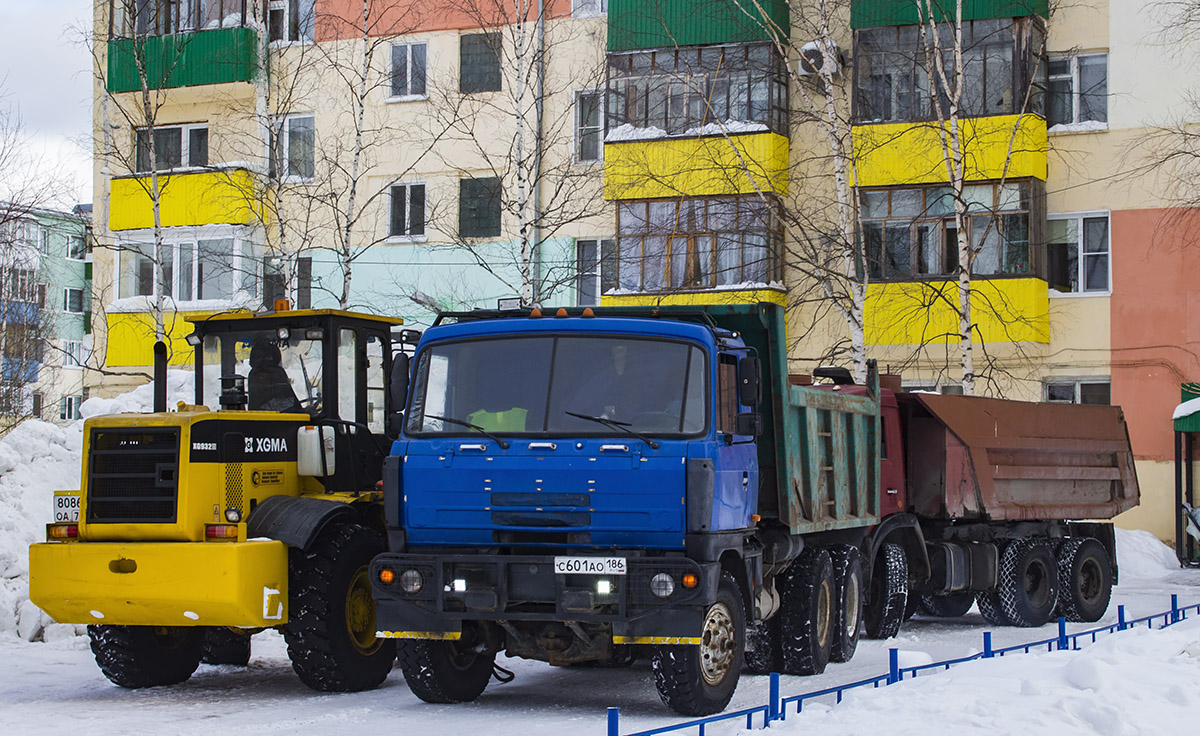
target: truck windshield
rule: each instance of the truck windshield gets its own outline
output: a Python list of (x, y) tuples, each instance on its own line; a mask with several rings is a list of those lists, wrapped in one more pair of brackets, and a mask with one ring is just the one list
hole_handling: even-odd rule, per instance
[(249, 410), (257, 410), (316, 414), (322, 410), (323, 392), (322, 367), (322, 330), (294, 330), (288, 339), (283, 339), (273, 330), (250, 330), (208, 335), (204, 338), (203, 349), (204, 380), (202, 399), (216, 403), (220, 395), (220, 376), (237, 374), (245, 377)]
[(497, 434), (547, 434), (577, 436), (626, 435), (618, 428), (588, 417), (610, 420), (637, 432), (660, 436), (697, 434), (706, 430), (707, 363), (704, 349), (681, 342), (608, 336), (571, 337), (540, 336), (485, 339), (435, 344), (421, 351), (406, 426), (408, 433), (471, 434), (461, 423), (466, 422)]

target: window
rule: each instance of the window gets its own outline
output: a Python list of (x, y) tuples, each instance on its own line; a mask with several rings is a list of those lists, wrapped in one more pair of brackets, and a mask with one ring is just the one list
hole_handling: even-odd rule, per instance
[(0, 271), (0, 279), (3, 279), (3, 283), (0, 287), (0, 302), (19, 302), (28, 304), (36, 303), (40, 306), (44, 306), (44, 284), (37, 284), (35, 271), (31, 269), (7, 268)]
[[(942, 276), (956, 273), (959, 265), (958, 235), (955, 228), (953, 195), (950, 187), (930, 187), (860, 191), (860, 221), (870, 274), (873, 279), (903, 279), (926, 276)], [(971, 272), (977, 276), (1036, 273), (1030, 258), (1031, 225), (1036, 228), (1039, 219), (1029, 213), (1039, 210), (1042, 192), (1039, 181), (966, 185), (963, 191), (968, 213), (968, 238), (974, 253)]]
[(573, 0), (572, 5), (572, 15), (575, 17), (587, 17), (607, 14), (608, 10), (608, 0)]
[(315, 21), (314, 0), (270, 0), (268, 10), (268, 28), (270, 41), (284, 43), (288, 42), (313, 41)]
[(32, 397), (31, 415), (36, 418), (41, 418), (43, 410), (44, 401), (44, 397), (42, 393), (38, 391), (33, 391), (31, 399)]
[[(233, 236), (164, 243), (156, 259), (153, 243), (123, 243), (118, 246), (118, 299), (139, 296), (155, 296), (160, 292), (176, 301), (250, 299), (256, 300), (259, 296), (262, 260), (259, 246), (247, 240)], [(157, 265), (162, 262), (162, 281), (158, 280)]]
[(3, 243), (35, 249), (40, 248), (41, 228), (36, 221), (29, 219), (18, 219), (3, 223)]
[[(608, 54), (607, 123), (609, 132), (624, 125), (640, 128), (657, 128), (669, 134), (683, 134), (708, 124), (740, 123), (737, 132), (747, 132), (745, 123), (755, 123), (779, 133), (787, 135), (787, 82), (784, 61), (769, 44), (743, 44), (739, 45), (615, 53)], [(710, 132), (720, 134), (723, 128), (715, 126)]]
[(74, 260), (85, 260), (87, 255), (86, 240), (83, 236), (72, 235), (68, 237), (67, 258)]
[(77, 420), (81, 418), (80, 413), (80, 407), (82, 400), (82, 396), (65, 396), (60, 399), (60, 420)]
[[(284, 117), (272, 130), (269, 151), (269, 171), (271, 176), (276, 177), (280, 175), (280, 166), (275, 156), (283, 156), (283, 177), (290, 179), (305, 180), (313, 178), (315, 169), (315, 123), (312, 115)], [(276, 134), (281, 135), (281, 140), (276, 141)]]
[(716, 416), (718, 432), (728, 435), (735, 435), (736, 419), (739, 408), (737, 397), (737, 360), (735, 356), (721, 353), (718, 360), (718, 395)]
[(1111, 385), (1108, 379), (1099, 379), (1060, 380), (1057, 379), (1044, 383), (1044, 397), (1047, 402), (1101, 405), (1109, 405), (1111, 401)]
[(699, 289), (742, 284), (763, 284), (781, 280), (780, 249), (781, 237), (777, 204), (754, 196), (618, 203), (618, 287), (625, 290), (655, 292), (673, 289)]
[(390, 187), (390, 206), (389, 237), (417, 238), (425, 236), (425, 192), (426, 188), (424, 184), (403, 184)]
[(1091, 127), (1107, 127), (1107, 54), (1097, 54), (1050, 57), (1049, 63), (1047, 123), (1052, 129), (1056, 126), (1068, 126), (1092, 123)]
[(37, 241), (38, 245), (38, 251), (43, 254), (49, 255), (50, 251), (50, 237), (51, 233), (49, 228), (43, 226), (39, 228)]
[[(155, 170), (164, 171), (179, 168), (208, 166), (208, 128), (206, 124), (155, 127), (153, 131)], [(150, 171), (150, 129), (143, 128), (136, 131), (135, 169), (140, 173)]]
[(424, 98), (426, 94), (426, 59), (427, 47), (425, 43), (412, 43), (392, 45), (391, 95), (393, 98), (414, 97)]
[(495, 178), (460, 179), (459, 224), (459, 234), (463, 237), (495, 237), (501, 234), (501, 187), (499, 179)]
[(159, 35), (188, 31), (243, 26), (249, 18), (244, 18), (245, 0), (110, 0), (109, 5), (113, 36), (119, 38), (132, 36)]
[(63, 352), (62, 365), (65, 367), (82, 367), (84, 363), (83, 343), (81, 341), (65, 340), (63, 343)]
[(1110, 287), (1110, 249), (1109, 218), (1106, 213), (1094, 216), (1051, 216), (1047, 223), (1047, 262), (1048, 280), (1052, 288), (1064, 293), (1087, 292), (1109, 293)]
[(576, 302), (578, 306), (597, 306), (600, 302), (600, 296), (615, 287), (616, 255), (616, 241), (611, 239), (582, 239), (576, 241), (578, 271), (576, 290)]
[(66, 288), (64, 291), (64, 311), (68, 313), (79, 314), (83, 314), (83, 290), (78, 288)]
[(602, 94), (596, 91), (576, 92), (575, 104), (576, 114), (576, 160), (588, 162), (601, 160), (603, 152), (603, 135)]
[(464, 94), (502, 90), (502, 81), (500, 61), (501, 37), (499, 33), (462, 35), (460, 39), (460, 92)]

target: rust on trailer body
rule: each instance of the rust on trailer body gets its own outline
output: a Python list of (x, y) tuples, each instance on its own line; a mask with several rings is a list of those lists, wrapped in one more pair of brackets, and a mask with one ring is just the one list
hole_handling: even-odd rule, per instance
[(916, 513), (932, 517), (1001, 521), (1052, 519), (1107, 519), (1138, 505), (1139, 491), (1126, 425), (1120, 407), (1020, 402), (979, 397), (927, 394), (901, 394), (900, 399), (908, 426), (908, 499)]

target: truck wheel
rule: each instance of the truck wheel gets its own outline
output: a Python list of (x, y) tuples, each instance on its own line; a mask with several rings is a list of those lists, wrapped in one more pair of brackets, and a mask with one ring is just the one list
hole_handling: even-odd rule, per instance
[(294, 670), (304, 684), (315, 690), (329, 692), (348, 692), (372, 689), (385, 680), (396, 657), (394, 641), (375, 638), (375, 608), (368, 571), (369, 564), (374, 556), (384, 551), (384, 543), (376, 532), (358, 524), (346, 523), (324, 530), (307, 552), (293, 548), (290, 559), (289, 623), (283, 627), (289, 655)]
[(954, 618), (963, 616), (970, 610), (975, 600), (975, 595), (971, 590), (945, 594), (937, 594), (923, 593), (918, 596), (920, 608), (926, 615), (942, 618)]
[(677, 713), (687, 716), (704, 716), (720, 712), (727, 706), (737, 686), (744, 657), (746, 628), (742, 597), (735, 579), (726, 571), (721, 577), (716, 599), (705, 611), (699, 645), (658, 645), (653, 649), (652, 664), (656, 687), (662, 702)]
[(1009, 626), (1013, 625), (1004, 612), (1001, 603), (999, 594), (996, 590), (978, 591), (975, 600), (982, 617), (990, 624), (998, 626)]
[(133, 689), (177, 684), (188, 680), (199, 665), (204, 641), (204, 629), (199, 627), (169, 627), (88, 625), (90, 646), (99, 667), (108, 679), (119, 686)]
[(398, 660), (405, 679), (412, 692), (424, 702), (439, 704), (471, 702), (480, 696), (486, 688), (493, 674), (496, 653), (485, 648), (475, 635), (477, 629), (465, 624), (462, 636), (459, 640), (403, 640), (398, 649)]
[(1112, 576), (1111, 561), (1103, 545), (1095, 538), (1076, 538), (1065, 541), (1059, 549), (1057, 573), (1059, 588), (1058, 602), (1061, 613), (1069, 622), (1094, 622), (1100, 619), (1106, 611), (1110, 601), (1112, 586)]
[(1011, 625), (1021, 627), (1035, 627), (1045, 624), (1056, 606), (1058, 594), (1058, 564), (1051, 552), (1050, 547), (1044, 541), (1035, 539), (1018, 539), (1009, 544), (1001, 555), (996, 593), (1001, 610)]
[(838, 620), (836, 588), (830, 554), (826, 549), (811, 547), (805, 549), (785, 573), (780, 617), (781, 669), (783, 673), (794, 675), (811, 675), (823, 672), (829, 660)]
[(201, 661), (206, 664), (245, 666), (249, 663), (251, 652), (251, 635), (226, 627), (215, 627), (207, 630), (204, 641)]
[(832, 662), (849, 662), (857, 649), (861, 629), (863, 605), (863, 579), (861, 555), (857, 547), (850, 545), (838, 545), (830, 549), (839, 602), (837, 620), (830, 657)]
[(780, 671), (780, 640), (779, 625), (780, 615), (777, 611), (772, 618), (766, 621), (747, 625), (746, 644), (743, 670), (749, 674), (762, 675)]
[(885, 543), (880, 549), (874, 562), (869, 601), (865, 606), (863, 616), (866, 636), (871, 639), (888, 639), (897, 634), (904, 619), (908, 598), (908, 567), (906, 555), (902, 547), (895, 543)]

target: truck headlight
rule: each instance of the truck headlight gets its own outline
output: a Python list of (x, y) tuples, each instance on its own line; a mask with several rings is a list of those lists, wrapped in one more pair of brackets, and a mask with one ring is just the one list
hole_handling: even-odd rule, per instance
[(672, 576), (664, 572), (656, 574), (651, 580), (649, 586), (652, 593), (658, 597), (663, 598), (671, 597), (675, 589), (675, 582)]
[(399, 580), (401, 589), (406, 593), (411, 594), (418, 593), (423, 587), (424, 582), (422, 574), (417, 569), (408, 569), (401, 574)]

